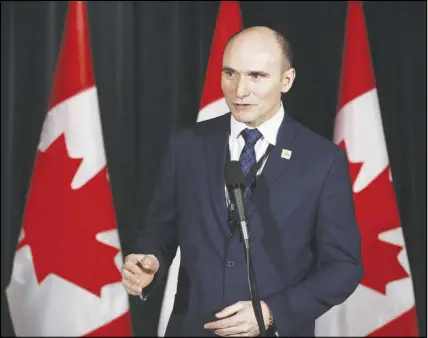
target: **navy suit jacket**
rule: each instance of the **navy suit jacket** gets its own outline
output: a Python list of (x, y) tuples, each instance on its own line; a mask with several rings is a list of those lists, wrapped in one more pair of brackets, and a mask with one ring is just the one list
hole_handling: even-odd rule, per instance
[[(363, 275), (360, 248), (360, 235), (354, 213), (353, 197), (347, 159), (343, 149), (305, 127), (286, 114), (278, 133), (277, 142), (269, 157), (248, 203), (247, 208), (253, 262), (260, 298), (265, 301), (271, 310), (280, 336), (314, 336), (315, 319), (334, 306), (343, 302), (355, 290)], [(228, 213), (225, 198), (224, 168), (227, 155), (230, 126), (230, 113), (198, 124), (172, 134), (163, 158), (153, 198), (136, 244), (135, 252), (155, 255), (160, 260), (160, 268), (151, 287), (155, 286), (158, 280), (165, 277), (179, 245), (181, 252), (181, 262), (174, 308), (166, 332), (168, 336), (204, 334), (203, 324), (214, 319), (215, 312), (238, 301), (251, 300), (248, 283), (243, 245), (240, 241), (238, 232), (231, 236), (228, 227)], [(292, 151), (291, 159), (283, 159), (281, 155), (283, 148)]]

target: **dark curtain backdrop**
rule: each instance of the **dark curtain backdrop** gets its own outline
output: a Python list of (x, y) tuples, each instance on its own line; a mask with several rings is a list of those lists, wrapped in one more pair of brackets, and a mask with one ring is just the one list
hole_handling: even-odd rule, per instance
[[(124, 255), (129, 254), (130, 242), (143, 218), (150, 198), (164, 140), (171, 130), (195, 123), (218, 9), (219, 1), (179, 2), (170, 1), (146, 2), (99, 1), (87, 3), (95, 74), (98, 89), (104, 137), (121, 241)], [(427, 69), (426, 2), (377, 1), (364, 3), (365, 14), (387, 145), (415, 289), (420, 332), (426, 336), (426, 215), (426, 129)], [(54, 1), (14, 2), (1, 1), (1, 232), (2, 336), (12, 334), (4, 290), (8, 283), (27, 190), (52, 83), (54, 67), (61, 40), (67, 3)], [(295, 118), (323, 136), (331, 139), (336, 111), (347, 2), (271, 1), (241, 1), (241, 8), (244, 26), (267, 25), (284, 33), (292, 43), (297, 77), (291, 92), (283, 99)], [(131, 303), (131, 309), (135, 336), (155, 336), (163, 288), (145, 307)]]

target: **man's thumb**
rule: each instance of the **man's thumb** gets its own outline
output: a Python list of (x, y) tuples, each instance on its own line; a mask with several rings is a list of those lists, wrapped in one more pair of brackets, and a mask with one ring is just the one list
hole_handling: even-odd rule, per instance
[(153, 255), (144, 255), (139, 261), (140, 264), (143, 269), (152, 272), (157, 272), (157, 271), (159, 268), (159, 262), (157, 258)]

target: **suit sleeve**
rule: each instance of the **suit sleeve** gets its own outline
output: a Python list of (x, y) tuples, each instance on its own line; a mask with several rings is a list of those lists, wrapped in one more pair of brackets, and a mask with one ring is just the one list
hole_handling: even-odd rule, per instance
[(358, 226), (355, 218), (352, 187), (350, 180), (348, 163), (344, 152), (341, 148), (331, 166), (320, 195), (316, 218), (315, 243), (318, 267), (305, 281), (291, 288), (282, 290), (264, 300), (272, 312), (279, 336), (286, 336), (294, 333), (301, 326), (307, 324), (316, 319), (331, 308), (345, 301), (354, 291), (363, 277), (363, 270), (361, 262), (361, 241)]
[(152, 199), (147, 212), (142, 226), (138, 233), (134, 247), (134, 252), (141, 254), (153, 254), (158, 258), (160, 265), (159, 269), (153, 281), (143, 292), (143, 299), (145, 300), (148, 294), (155, 288), (158, 281), (164, 278), (169, 268), (176, 253), (178, 246), (176, 223), (176, 207), (175, 192), (176, 188), (175, 179), (175, 170), (172, 145), (174, 144), (171, 136), (162, 158)]

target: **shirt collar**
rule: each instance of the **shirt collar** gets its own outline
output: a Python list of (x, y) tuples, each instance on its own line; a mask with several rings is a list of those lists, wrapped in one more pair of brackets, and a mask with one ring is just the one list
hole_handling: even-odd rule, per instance
[[(284, 117), (284, 111), (283, 106), (281, 101), (280, 110), (270, 119), (264, 122), (256, 128), (263, 134), (263, 138), (271, 144), (274, 145), (276, 144), (277, 134)], [(230, 121), (231, 131), (230, 136), (232, 141), (238, 138), (241, 132), (246, 128), (253, 129), (253, 128), (247, 126), (245, 123), (237, 121), (231, 113), (231, 123)]]

